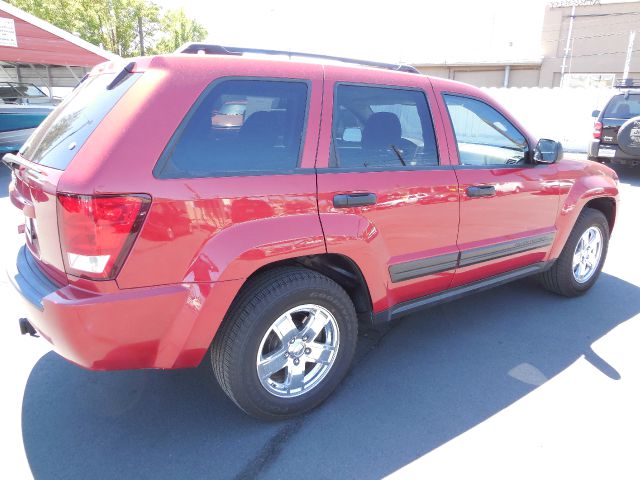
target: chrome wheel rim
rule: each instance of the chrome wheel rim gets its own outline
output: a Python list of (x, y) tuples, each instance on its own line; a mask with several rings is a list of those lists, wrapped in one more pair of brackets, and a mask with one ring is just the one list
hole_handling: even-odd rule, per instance
[(282, 398), (292, 398), (306, 393), (318, 385), (325, 377), (335, 362), (339, 346), (339, 328), (334, 315), (324, 307), (312, 304), (306, 304), (289, 309), (273, 322), (261, 340), (256, 359), (256, 371), (261, 384), (269, 393)]
[(596, 272), (601, 258), (603, 242), (603, 238), (601, 230), (596, 226), (591, 226), (581, 236), (576, 246), (574, 253), (572, 266), (574, 279), (579, 283), (586, 283)]

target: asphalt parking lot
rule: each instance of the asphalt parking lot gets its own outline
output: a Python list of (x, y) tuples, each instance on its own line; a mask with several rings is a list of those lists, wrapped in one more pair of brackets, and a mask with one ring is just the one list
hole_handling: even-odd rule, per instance
[[(603, 273), (595, 287), (584, 297), (566, 300), (541, 290), (533, 280), (521, 281), (410, 316), (384, 332), (362, 332), (355, 366), (344, 383), (322, 407), (307, 415), (284, 423), (264, 423), (245, 416), (227, 399), (205, 368), (169, 371), (89, 372), (70, 364), (49, 350), (46, 341), (19, 335), (17, 320), (20, 313), (1, 266), (0, 297), (3, 315), (0, 332), (2, 394), (0, 398), (0, 476), (7, 479), (93, 479), (334, 478), (372, 479), (387, 476), (394, 478), (637, 478), (640, 423), (640, 258), (639, 239), (640, 170), (619, 169), (623, 200)], [(0, 168), (0, 248), (5, 254), (19, 238), (15, 228), (19, 220), (7, 197), (8, 170)]]

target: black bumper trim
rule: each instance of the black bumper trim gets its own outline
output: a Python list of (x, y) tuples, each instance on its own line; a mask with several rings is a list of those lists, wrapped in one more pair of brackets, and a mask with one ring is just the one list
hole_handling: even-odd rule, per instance
[(455, 269), (502, 258), (508, 256), (533, 250), (551, 245), (555, 237), (554, 232), (507, 241), (487, 246), (464, 250), (457, 253), (452, 253), (396, 264), (389, 267), (390, 280), (395, 283)]
[(371, 321), (373, 326), (382, 325), (396, 319), (422, 310), (439, 304), (455, 300), (463, 297), (467, 295), (479, 292), (542, 272), (549, 268), (553, 265), (554, 261), (546, 261), (532, 264), (528, 266), (505, 272), (501, 274), (468, 284), (459, 286), (436, 293), (421, 297), (398, 304), (390, 308), (372, 315)]
[(35, 259), (25, 246), (23, 245), (18, 252), (15, 265), (10, 265), (6, 272), (10, 281), (23, 297), (39, 310), (43, 310), (43, 298), (61, 288), (51, 281), (40, 269), (37, 264)]

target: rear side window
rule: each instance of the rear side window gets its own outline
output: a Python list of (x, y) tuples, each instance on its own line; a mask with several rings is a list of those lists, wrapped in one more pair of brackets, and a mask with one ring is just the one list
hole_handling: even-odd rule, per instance
[(21, 155), (33, 162), (49, 167), (61, 170), (65, 169), (93, 131), (141, 74), (130, 74), (117, 84), (107, 89), (118, 73), (111, 73), (89, 77), (74, 90), (41, 124), (20, 150)]
[(604, 114), (604, 118), (621, 119), (628, 119), (640, 115), (640, 95), (636, 94), (630, 94), (626, 96), (622, 95), (614, 96), (610, 101), (605, 110)]
[(166, 148), (154, 172), (158, 178), (178, 178), (241, 175), (291, 171), (297, 167), (301, 151), (307, 106), (308, 86), (306, 82), (294, 81), (230, 79), (214, 83), (198, 100)]
[(424, 93), (417, 90), (355, 85), (337, 85), (334, 106), (331, 166), (343, 168), (368, 168), (377, 169), (438, 165), (437, 149), (432, 121)]

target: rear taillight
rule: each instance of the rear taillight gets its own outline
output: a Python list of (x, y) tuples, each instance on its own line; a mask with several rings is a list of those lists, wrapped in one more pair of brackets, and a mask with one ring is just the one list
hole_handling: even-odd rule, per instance
[(595, 122), (594, 126), (593, 137), (595, 139), (600, 139), (602, 131), (602, 123), (600, 122)]
[(106, 280), (115, 278), (131, 248), (142, 225), (150, 204), (150, 197), (143, 195), (121, 195), (95, 196), (58, 193), (57, 197), (58, 201), (58, 222), (60, 233), (61, 246), (66, 272), (73, 275), (99, 280)]

